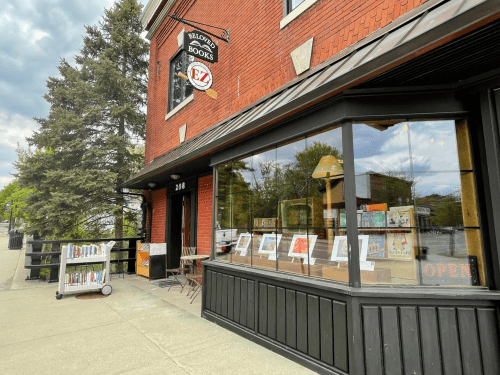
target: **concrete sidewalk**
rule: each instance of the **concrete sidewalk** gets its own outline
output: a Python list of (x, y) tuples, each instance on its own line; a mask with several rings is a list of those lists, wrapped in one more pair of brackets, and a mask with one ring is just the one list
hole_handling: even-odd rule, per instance
[(313, 374), (309, 370), (212, 323), (200, 318), (200, 296), (190, 306), (188, 298), (173, 287), (170, 292), (151, 283), (145, 278), (136, 275), (112, 279), (113, 294), (103, 299), (77, 299), (75, 294), (66, 296), (61, 300), (55, 300), (57, 285), (36, 281), (24, 281), (30, 271), (24, 269), (24, 250), (7, 250), (7, 235), (0, 233), (0, 375), (49, 374), (242, 374)]

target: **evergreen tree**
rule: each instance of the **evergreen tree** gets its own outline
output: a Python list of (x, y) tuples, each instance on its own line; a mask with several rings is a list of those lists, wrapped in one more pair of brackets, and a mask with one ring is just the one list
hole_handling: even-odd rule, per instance
[(37, 189), (28, 197), (29, 229), (42, 235), (67, 236), (78, 236), (82, 228), (90, 235), (97, 236), (109, 231), (110, 226), (114, 225), (116, 238), (123, 235), (123, 222), (135, 222), (132, 202), (116, 191), (116, 186), (128, 179), (142, 165), (143, 155), (136, 148), (144, 139), (146, 117), (144, 112), (147, 92), (148, 43), (139, 36), (142, 30), (140, 22), (141, 7), (136, 0), (120, 0), (110, 9), (106, 9), (102, 20), (95, 26), (87, 26), (82, 48), (75, 58), (77, 66), (73, 67), (63, 59), (59, 66), (60, 77), (50, 77), (47, 82), (48, 93), (44, 97), (50, 104), (50, 112), (46, 119), (35, 119), (41, 126), (27, 142), (36, 151), (19, 151), (17, 165), (19, 182), (21, 186)]

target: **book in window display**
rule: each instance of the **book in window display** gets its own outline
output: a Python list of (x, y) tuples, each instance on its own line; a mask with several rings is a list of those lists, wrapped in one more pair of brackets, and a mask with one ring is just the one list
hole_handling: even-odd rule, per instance
[(413, 222), (412, 216), (413, 217), (414, 210), (413, 206), (406, 206), (404, 207), (391, 207), (387, 214), (387, 227), (400, 227), (398, 228), (411, 227)]
[(318, 235), (305, 235), (295, 234), (293, 236), (289, 250), (288, 257), (302, 258), (304, 264), (308, 264), (314, 265), (315, 261), (315, 258), (312, 258), (312, 254)]
[[(347, 236), (336, 236), (334, 241), (331, 258), (330, 259), (331, 261), (340, 262), (348, 262), (348, 247)], [(369, 235), (358, 235), (358, 242), (360, 262), (365, 262), (367, 257)]]
[(235, 250), (240, 252), (241, 257), (246, 255), (246, 254), (252, 238), (250, 233), (241, 233), (236, 244)]
[(413, 241), (413, 235), (408, 232), (398, 232), (396, 233), (387, 233), (387, 250), (388, 258), (392, 259), (409, 260), (413, 260), (414, 256)]
[(386, 257), (385, 244), (385, 235), (377, 234), (371, 234), (370, 236), (369, 234), (368, 246), (367, 257), (372, 258), (384, 258)]
[(280, 234), (264, 234), (260, 243), (260, 248), (259, 246), (258, 253), (261, 254), (267, 254), (269, 255), (268, 259), (271, 260), (276, 260), (276, 250), (279, 245), (282, 235)]

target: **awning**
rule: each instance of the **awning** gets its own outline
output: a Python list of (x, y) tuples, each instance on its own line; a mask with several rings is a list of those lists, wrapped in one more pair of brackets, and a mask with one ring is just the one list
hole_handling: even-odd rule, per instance
[(227, 146), (278, 122), (306, 108), (358, 85), (468, 33), (499, 18), (500, 14), (500, 3), (496, 0), (431, 0), (337, 54), (327, 61), (311, 70), (307, 75), (300, 77), (260, 99), (251, 105), (155, 159), (132, 178), (121, 186), (138, 189), (147, 189), (147, 183), (188, 162), (192, 162), (201, 157), (206, 158), (212, 152)]

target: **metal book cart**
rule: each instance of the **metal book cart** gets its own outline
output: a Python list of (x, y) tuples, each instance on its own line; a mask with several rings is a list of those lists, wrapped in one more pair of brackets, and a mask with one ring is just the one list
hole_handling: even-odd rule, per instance
[[(65, 246), (61, 252), (61, 257), (59, 277), (59, 286), (56, 292), (56, 299), (61, 300), (64, 294), (68, 293), (100, 290), (103, 295), (110, 295), (113, 288), (109, 285), (110, 273), (110, 255), (112, 247), (115, 245), (115, 241), (110, 241), (105, 245), (104, 254), (84, 253), (68, 258), (68, 250)], [(85, 270), (76, 271), (67, 278), (66, 269), (71, 266), (85, 268)], [(98, 264), (102, 264), (102, 270), (97, 272), (88, 268)]]

